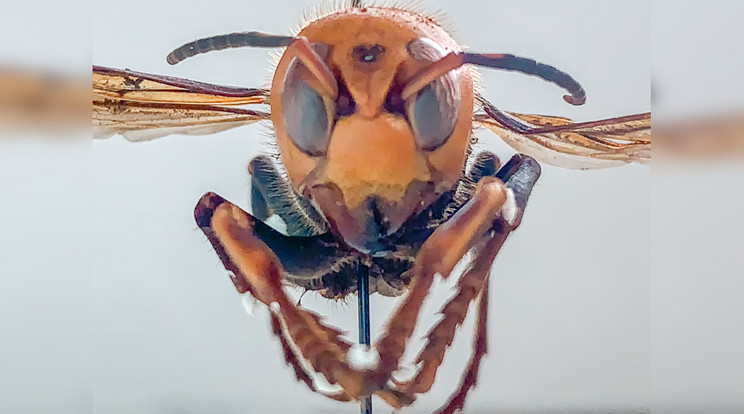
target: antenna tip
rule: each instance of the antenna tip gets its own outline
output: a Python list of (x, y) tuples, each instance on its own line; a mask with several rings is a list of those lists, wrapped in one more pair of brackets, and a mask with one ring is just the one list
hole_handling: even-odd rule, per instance
[(572, 105), (578, 106), (583, 105), (586, 101), (586, 96), (584, 95), (579, 96), (569, 95), (564, 95), (563, 98), (566, 102)]

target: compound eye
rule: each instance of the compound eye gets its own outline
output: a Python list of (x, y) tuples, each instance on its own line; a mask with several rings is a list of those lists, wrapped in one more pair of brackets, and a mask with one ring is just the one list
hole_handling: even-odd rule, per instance
[(419, 146), (427, 150), (433, 150), (444, 144), (454, 131), (457, 119), (459, 103), (459, 99), (454, 99), (452, 91), (442, 86), (439, 80), (424, 87), (414, 98), (409, 101), (407, 112)]
[[(406, 102), (406, 110), (418, 144), (422, 148), (426, 150), (433, 150), (444, 144), (453, 133), (456, 125), (461, 101), (461, 94), (459, 85), (456, 80), (459, 68), (438, 78), (423, 88)], [(446, 55), (446, 51), (434, 42), (428, 39), (418, 39), (409, 45), (409, 53), (418, 60), (427, 60), (433, 62)]]
[[(324, 98), (308, 81), (313, 76), (299, 60), (295, 59), (288, 70), (285, 77), (283, 90), (281, 98), (283, 122), (290, 139), (299, 149), (311, 156), (319, 156), (324, 154), (327, 149), (334, 120), (333, 115), (335, 111), (332, 107), (333, 103), (328, 98)], [(317, 52), (324, 57), (326, 51), (320, 45), (313, 45)]]

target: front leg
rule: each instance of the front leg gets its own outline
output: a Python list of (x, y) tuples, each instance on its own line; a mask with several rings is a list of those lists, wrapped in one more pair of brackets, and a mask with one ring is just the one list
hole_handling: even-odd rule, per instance
[(248, 168), (251, 178), (251, 205), (254, 216), (263, 222), (274, 213), (286, 224), (288, 236), (311, 236), (323, 234), (329, 230), (327, 222), (311, 203), (309, 199), (297, 194), (288, 181), (277, 168), (273, 161), (268, 156), (258, 156), (251, 161)]
[[(398, 408), (413, 402), (413, 394), (390, 384), (391, 373), (398, 368), (399, 362), (415, 326), (419, 311), (436, 273), (447, 277), (464, 254), (473, 249), (484, 252), (489, 264), (509, 233), (519, 224), (522, 209), (539, 173), (539, 168), (532, 158), (520, 156), (507, 163), (499, 178), (487, 177), (480, 181), (472, 199), (448, 221), (435, 230), (419, 251), (414, 267), (410, 270), (412, 281), (407, 298), (395, 312), (376, 347), (379, 360), (374, 368), (355, 368), (346, 356), (352, 345), (340, 338), (339, 331), (324, 324), (318, 315), (300, 308), (290, 301), (282, 288), (282, 262), (260, 233), (262, 224), (237, 207), (212, 194), (205, 195), (196, 210), (197, 221), (211, 241), (226, 267), (230, 271), (237, 289), (241, 292), (248, 291), (271, 309), (275, 333), (280, 337), (286, 360), (292, 364), (299, 378), (315, 390), (313, 384), (306, 379), (309, 369), (321, 374), (332, 384), (340, 385), (341, 391), (327, 396), (337, 399), (361, 399), (375, 392), (392, 405)], [(305, 361), (308, 368), (301, 366), (300, 360)]]
[[(483, 177), (476, 187), (473, 197), (446, 222), (434, 231), (418, 253), (407, 298), (390, 319), (383, 337), (377, 345), (381, 362), (376, 373), (376, 381), (387, 381), (398, 366), (408, 341), (416, 325), (418, 314), (436, 274), (447, 277), (463, 256), (471, 250), (475, 255), (473, 268), (465, 274), (463, 281), (472, 280), (471, 287), (477, 288), (471, 295), (457, 296), (449, 303), (462, 306), (464, 312), (480, 290), (492, 263), (508, 235), (519, 226), (530, 193), (540, 174), (539, 164), (529, 156), (516, 155), (493, 176)], [(460, 324), (460, 312), (447, 312), (445, 307), (444, 317), (435, 329), (419, 359), (423, 364), (413, 383), (401, 384), (408, 398), (417, 393), (428, 391), (445, 350), (454, 335), (455, 327)], [(395, 400), (388, 400), (394, 406)]]
[[(331, 372), (325, 372), (317, 366), (327, 360), (336, 361), (344, 359), (351, 345), (340, 337), (342, 332), (323, 324), (319, 315), (295, 306), (282, 289), (282, 267), (278, 256), (267, 244), (273, 245), (281, 252), (290, 251), (294, 247), (304, 250), (302, 246), (291, 246), (296, 243), (314, 245), (316, 255), (306, 255), (308, 259), (322, 259), (317, 253), (325, 244), (321, 237), (309, 238), (294, 238), (283, 236), (231, 203), (213, 193), (207, 193), (199, 201), (194, 212), (197, 223), (209, 240), (226, 268), (230, 273), (230, 277), (239, 293), (249, 293), (269, 307), (272, 312), (271, 316), (272, 330), (280, 340), (286, 361), (294, 369), (296, 377), (311, 389), (335, 400), (349, 401), (349, 394), (342, 389), (335, 392), (322, 392), (313, 379), (314, 371), (323, 373), (331, 384), (335, 384)], [(319, 345), (321, 355), (307, 356), (307, 348), (313, 349), (313, 345)], [(306, 359), (312, 362), (309, 370), (305, 363)]]

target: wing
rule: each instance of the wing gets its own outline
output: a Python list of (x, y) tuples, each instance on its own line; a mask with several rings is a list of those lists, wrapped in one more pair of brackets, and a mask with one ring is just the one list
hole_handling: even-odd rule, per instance
[(651, 114), (647, 113), (607, 119), (589, 122), (573, 123), (570, 119), (550, 116), (518, 114), (500, 111), (482, 97), (477, 97), (484, 113), (475, 113), (474, 123), (490, 130), (499, 136), (509, 145), (516, 150), (529, 155), (544, 163), (570, 169), (592, 169), (612, 167), (633, 163), (649, 163), (651, 158)]
[(86, 132), (90, 114), (90, 92), (87, 78), (72, 73), (32, 67), (10, 66), (0, 63), (0, 138), (22, 135), (29, 133), (36, 135), (51, 136), (79, 137)]
[(654, 133), (656, 137), (654, 147), (656, 153), (662, 161), (686, 162), (693, 161), (740, 161), (744, 156), (744, 114), (733, 112), (734, 113), (689, 117), (685, 119), (670, 119), (656, 123)]
[(270, 113), (241, 108), (242, 105), (259, 105), (268, 103), (269, 91), (264, 89), (253, 89), (221, 86), (178, 78), (103, 67), (93, 66), (92, 80), (93, 110), (92, 120), (94, 139), (119, 134), (132, 141), (150, 140), (172, 134), (208, 134), (263, 120), (270, 119)]

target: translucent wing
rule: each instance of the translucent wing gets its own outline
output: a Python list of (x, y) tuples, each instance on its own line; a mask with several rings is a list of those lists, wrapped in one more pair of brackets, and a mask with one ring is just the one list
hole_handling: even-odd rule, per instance
[(541, 162), (565, 168), (576, 169), (592, 169), (612, 167), (635, 162), (640, 163), (649, 163), (651, 158), (651, 113), (640, 114), (589, 122), (573, 123), (570, 119), (550, 116), (518, 114), (500, 111), (484, 99), (479, 97), (483, 111), (475, 114), (474, 123), (491, 130), (517, 151), (530, 155)]
[(132, 141), (150, 140), (172, 134), (208, 134), (263, 120), (270, 119), (270, 113), (241, 108), (240, 105), (258, 105), (268, 103), (269, 90), (221, 86), (179, 78), (94, 66), (92, 77), (93, 112), (92, 117), (94, 139), (119, 134)]

